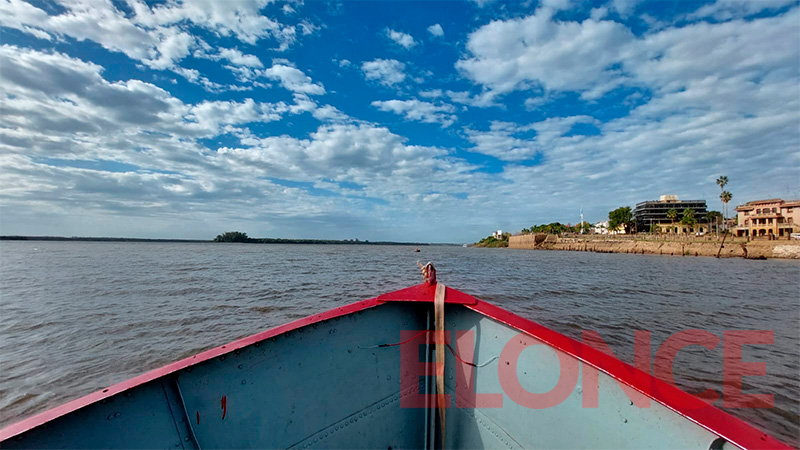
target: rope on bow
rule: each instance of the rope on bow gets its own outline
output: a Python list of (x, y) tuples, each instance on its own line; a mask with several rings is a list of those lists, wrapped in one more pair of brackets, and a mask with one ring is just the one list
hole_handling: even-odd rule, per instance
[(417, 261), (417, 264), (423, 276), (424, 282), (429, 285), (436, 285), (437, 281), (436, 280), (436, 270), (431, 262), (424, 265), (422, 265), (420, 261)]

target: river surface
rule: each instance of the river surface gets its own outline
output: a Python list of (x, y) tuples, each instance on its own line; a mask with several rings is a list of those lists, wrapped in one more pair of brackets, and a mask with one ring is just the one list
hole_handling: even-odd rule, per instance
[[(596, 330), (621, 360), (633, 362), (634, 330), (651, 330), (653, 353), (667, 337), (681, 330), (702, 329), (721, 337), (724, 330), (773, 330), (775, 344), (745, 346), (744, 361), (765, 361), (767, 375), (744, 377), (744, 392), (774, 394), (774, 408), (726, 410), (797, 447), (800, 441), (800, 261), (725, 259), (430, 246), (417, 253), (405, 246), (289, 245), (2, 241), (0, 245), (0, 426), (196, 353), (316, 312), (422, 282), (415, 262), (434, 261), (440, 281), (580, 340), (583, 330)], [(722, 392), (722, 343), (713, 352), (699, 346), (684, 347), (674, 362), (675, 381), (686, 390), (697, 393), (709, 388)]]

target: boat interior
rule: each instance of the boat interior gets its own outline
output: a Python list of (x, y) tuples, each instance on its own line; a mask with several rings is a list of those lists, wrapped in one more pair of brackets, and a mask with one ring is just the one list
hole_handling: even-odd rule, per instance
[[(437, 406), (435, 394), (434, 357), (433, 326), (434, 304), (427, 302), (385, 302), (357, 311), (324, 319), (260, 340), (188, 366), (85, 405), (4, 441), (2, 448), (154, 448), (177, 449), (246, 448), (429, 449), (604, 448), (734, 448), (730, 443), (655, 400), (641, 408), (645, 395), (623, 388), (615, 379), (538, 340), (462, 304), (446, 304), (445, 329), (450, 341), (446, 353), (444, 378), (448, 404)], [(596, 386), (597, 406), (585, 408), (582, 377), (591, 377)], [(556, 404), (541, 408), (530, 405), (531, 398), (567, 389)], [(445, 417), (444, 428), (439, 418), (442, 410)], [(509, 382), (509, 369), (517, 374)], [(558, 384), (566, 378), (566, 389)]]

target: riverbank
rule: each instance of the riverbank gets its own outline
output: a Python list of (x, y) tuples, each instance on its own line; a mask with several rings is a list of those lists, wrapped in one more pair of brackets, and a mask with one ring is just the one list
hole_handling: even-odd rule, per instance
[(633, 237), (560, 237), (555, 235), (535, 234), (510, 236), (508, 248), (546, 250), (587, 251), (603, 253), (620, 253), (649, 254), (675, 256), (685, 256), (738, 257), (752, 259), (768, 259), (772, 258), (791, 259), (800, 259), (800, 242), (787, 240), (765, 241), (753, 241), (749, 242), (738, 239), (726, 240), (723, 246), (721, 240), (696, 239), (678, 240), (637, 239)]

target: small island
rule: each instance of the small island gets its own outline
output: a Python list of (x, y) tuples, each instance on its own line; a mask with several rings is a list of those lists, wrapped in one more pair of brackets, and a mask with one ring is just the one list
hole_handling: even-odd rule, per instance
[(214, 238), (213, 242), (218, 243), (237, 243), (260, 244), (308, 244), (329, 245), (333, 244), (342, 245), (397, 245), (420, 246), (427, 246), (431, 243), (405, 242), (381, 241), (374, 241), (354, 239), (346, 240), (314, 239), (296, 239), (274, 238), (251, 238), (246, 233), (238, 231), (231, 231), (220, 234)]

